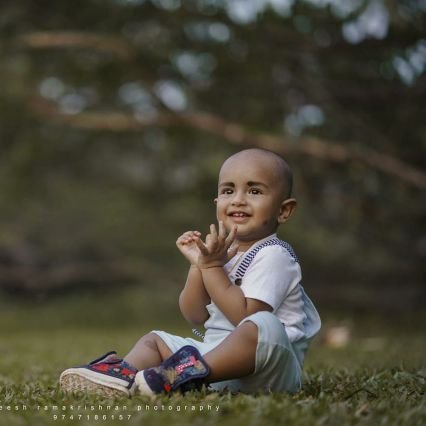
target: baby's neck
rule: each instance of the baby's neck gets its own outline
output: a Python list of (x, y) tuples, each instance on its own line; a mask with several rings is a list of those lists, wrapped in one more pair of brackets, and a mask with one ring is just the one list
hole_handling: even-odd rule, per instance
[(271, 234), (264, 237), (252, 240), (242, 240), (236, 239), (234, 243), (238, 245), (238, 252), (244, 252), (250, 249), (250, 247), (251, 247), (259, 241), (263, 240), (275, 234)]

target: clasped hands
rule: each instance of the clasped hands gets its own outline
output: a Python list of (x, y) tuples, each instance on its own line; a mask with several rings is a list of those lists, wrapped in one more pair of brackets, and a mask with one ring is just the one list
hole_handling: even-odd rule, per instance
[(222, 267), (238, 252), (238, 245), (234, 244), (237, 230), (237, 226), (233, 227), (227, 236), (223, 221), (219, 221), (218, 232), (214, 224), (210, 224), (210, 233), (206, 236), (205, 241), (202, 241), (200, 231), (189, 231), (184, 233), (177, 239), (176, 244), (181, 253), (190, 261), (191, 265), (198, 267), (200, 269), (206, 269), (218, 267)]

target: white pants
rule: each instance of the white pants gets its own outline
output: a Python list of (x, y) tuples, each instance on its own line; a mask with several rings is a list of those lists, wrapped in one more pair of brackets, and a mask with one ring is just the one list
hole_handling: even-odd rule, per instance
[[(261, 391), (284, 392), (296, 392), (300, 390), (302, 382), (302, 370), (304, 354), (308, 347), (308, 343), (305, 339), (292, 344), (288, 338), (283, 325), (274, 314), (265, 311), (261, 311), (249, 316), (241, 321), (239, 325), (247, 321), (253, 322), (258, 327), (258, 341), (256, 351), (255, 371), (250, 375), (236, 379), (213, 383), (209, 386), (216, 391), (227, 390), (234, 392), (255, 393)], [(195, 346), (203, 356), (220, 344), (231, 332), (227, 330), (215, 329), (208, 329), (203, 342), (190, 338), (185, 338), (162, 331), (153, 330), (165, 343), (173, 353), (186, 345)]]

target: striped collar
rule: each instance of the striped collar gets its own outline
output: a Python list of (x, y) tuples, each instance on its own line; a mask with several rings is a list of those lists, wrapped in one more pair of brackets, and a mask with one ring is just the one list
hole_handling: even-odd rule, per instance
[(265, 247), (277, 245), (285, 248), (293, 259), (298, 263), (298, 259), (292, 247), (286, 242), (279, 239), (276, 234), (273, 234), (253, 244), (250, 248), (242, 257), (239, 261), (239, 264), (236, 270), (234, 275), (236, 279), (243, 277), (247, 270), (250, 265), (259, 251)]

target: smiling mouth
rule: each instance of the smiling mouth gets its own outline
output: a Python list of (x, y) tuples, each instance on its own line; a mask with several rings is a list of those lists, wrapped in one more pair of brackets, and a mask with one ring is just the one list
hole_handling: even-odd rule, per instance
[(246, 213), (242, 212), (232, 212), (234, 213), (230, 213), (229, 216), (232, 217), (237, 218), (241, 218), (250, 217), (250, 215)]

